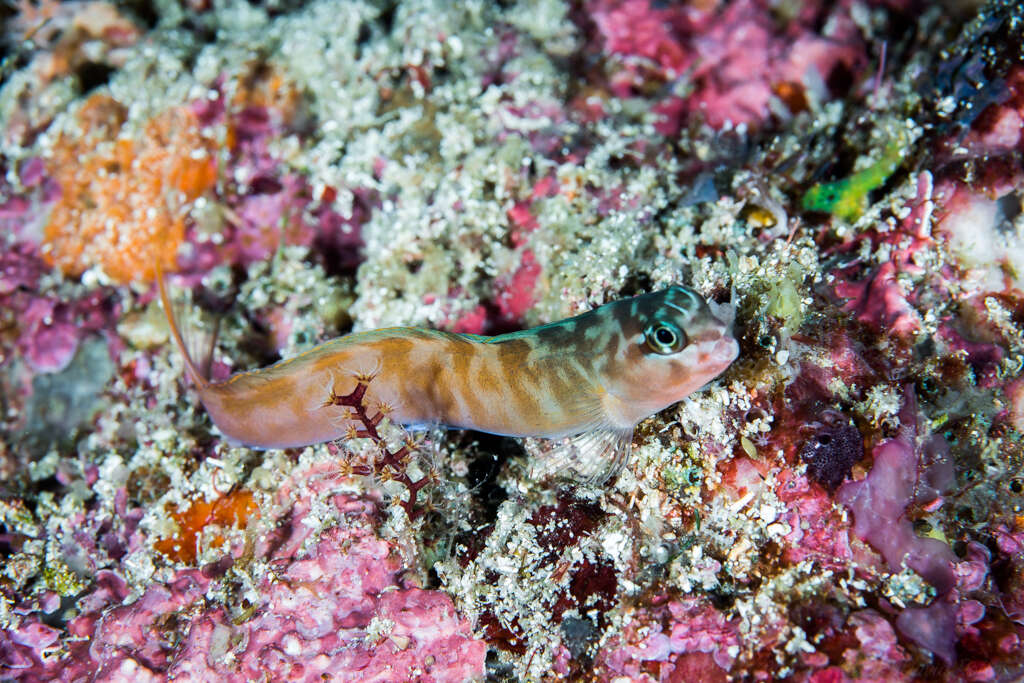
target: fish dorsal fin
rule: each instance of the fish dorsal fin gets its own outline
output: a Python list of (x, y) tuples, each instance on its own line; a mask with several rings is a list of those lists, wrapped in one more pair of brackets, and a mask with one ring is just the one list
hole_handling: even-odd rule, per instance
[(173, 341), (184, 358), (187, 374), (199, 390), (209, 385), (212, 363), (219, 323), (218, 318), (212, 331), (197, 329), (192, 319), (193, 309), (189, 309), (184, 305), (179, 306), (174, 303), (167, 281), (167, 277), (158, 259), (155, 270), (159, 297), (165, 313)]
[(632, 429), (625, 430), (608, 426), (595, 428), (570, 437), (555, 439), (524, 438), (524, 445), (532, 460), (530, 475), (538, 479), (551, 475), (568, 476), (589, 485), (599, 485), (615, 477), (627, 462), (632, 443)]

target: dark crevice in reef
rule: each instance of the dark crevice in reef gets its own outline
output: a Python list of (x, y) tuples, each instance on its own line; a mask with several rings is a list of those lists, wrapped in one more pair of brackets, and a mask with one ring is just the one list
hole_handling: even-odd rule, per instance
[(515, 439), (482, 433), (472, 432), (471, 435), (481, 453), (492, 454), (477, 458), (470, 463), (467, 477), (474, 499), (478, 506), (481, 519), (488, 523), (493, 523), (499, 506), (508, 498), (508, 494), (497, 482), (497, 478), (506, 460), (511, 457), (521, 457), (525, 455), (521, 445)]

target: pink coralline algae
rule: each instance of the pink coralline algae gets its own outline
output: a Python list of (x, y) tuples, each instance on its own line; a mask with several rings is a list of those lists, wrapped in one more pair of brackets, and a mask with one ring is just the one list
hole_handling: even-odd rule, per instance
[(22, 322), (24, 329), (19, 345), (20, 349), (33, 368), (42, 372), (56, 372), (62, 370), (70, 363), (78, 344), (79, 333), (67, 307), (45, 299), (34, 299), (23, 312)]
[[(844, 656), (846, 663), (861, 674), (859, 680), (876, 681), (895, 681), (908, 679), (902, 672), (903, 667), (910, 659), (907, 653), (900, 645), (893, 627), (884, 617), (873, 610), (864, 610), (851, 614), (847, 622), (859, 643), (858, 647), (845, 649)], [(844, 676), (838, 680), (848, 680)]]
[(924, 505), (936, 501), (953, 483), (952, 467), (948, 459), (948, 447), (940, 436), (932, 436), (925, 440), (923, 448), (918, 450), (917, 404), (911, 391), (901, 414), (902, 432), (898, 437), (884, 441), (873, 450), (873, 467), (865, 479), (844, 484), (837, 493), (837, 500), (850, 508), (854, 516), (854, 532), (882, 554), (891, 570), (898, 572), (904, 565), (912, 569), (935, 587), (940, 599), (925, 608), (906, 608), (897, 619), (897, 625), (902, 633), (951, 664), (954, 658), (956, 620), (954, 607), (944, 599), (955, 586), (953, 564), (957, 558), (947, 544), (936, 539), (917, 536), (910, 518), (906, 518), (906, 509), (914, 502)]
[(198, 223), (190, 226), (186, 236), (193, 249), (179, 257), (179, 265), (186, 272), (202, 273), (218, 263), (250, 264), (268, 259), (281, 244), (313, 246), (328, 259), (324, 264), (329, 272), (349, 271), (359, 263), (361, 242), (359, 227), (368, 217), (367, 193), (356, 190), (350, 215), (344, 216), (333, 207), (339, 191), (329, 186), (317, 197), (305, 176), (293, 169), (270, 149), (269, 142), (289, 132), (294, 112), (286, 111), (294, 106), (288, 93), (275, 91), (268, 94), (251, 85), (242, 101), (231, 104), (220, 90), (213, 90), (213, 96), (192, 103), (192, 111), (204, 126), (223, 125), (229, 130), (227, 142), (231, 153), (224, 170), (218, 208), (223, 221), (216, 233), (210, 233)]
[(0, 307), (4, 312), (5, 322), (18, 331), (14, 346), (34, 372), (53, 373), (65, 369), (73, 358), (81, 340), (90, 334), (111, 331), (119, 315), (119, 306), (108, 298), (109, 293), (99, 289), (76, 301), (63, 301), (41, 294), (38, 285), (39, 276), (48, 270), (33, 246), (25, 241), (12, 246), (0, 256)]
[[(323, 535), (308, 559), (297, 559), (276, 578), (260, 587), (261, 603), (255, 618), (235, 628), (222, 612), (205, 614), (190, 631), (179, 658), (168, 675), (234, 676), (243, 681), (264, 676), (281, 679), (319, 681), (327, 677), (333, 680), (461, 680), (481, 675), (486, 645), (470, 637), (469, 623), (457, 615), (448, 595), (401, 585), (395, 580), (400, 568), (388, 544), (365, 531), (352, 527), (332, 529)], [(235, 667), (225, 667), (217, 655), (239, 637), (248, 642)], [(341, 503), (358, 509), (359, 501), (345, 501)]]
[(513, 271), (500, 275), (495, 281), (494, 303), (498, 309), (499, 325), (517, 324), (534, 303), (537, 296), (537, 283), (542, 273), (542, 268), (534, 253), (527, 245), (530, 234), (538, 229), (538, 223), (533, 213), (533, 206), (537, 201), (556, 195), (559, 189), (558, 182), (553, 176), (545, 176), (536, 182), (528, 199), (516, 203), (506, 212), (511, 226), (510, 238), (513, 245), (520, 250), (520, 258)]
[(366, 681), (458, 681), (481, 677), (486, 645), (472, 636), (470, 624), (458, 614), (445, 593), (420, 589), (400, 579), (403, 569), (392, 544), (376, 536), (376, 503), (365, 499), (326, 493), (322, 485), (314, 485), (344, 522), (323, 532), (308, 551), (299, 551), (312, 532), (306, 522), (312, 501), (301, 497), (294, 506), (287, 537), (257, 545), (267, 553), (272, 569), (257, 583), (257, 602), (242, 611), (244, 616), (229, 614), (223, 606), (208, 606), (204, 598), (242, 551), (202, 569), (182, 569), (169, 582), (151, 584), (138, 598), (125, 603), (128, 587), (116, 572), (107, 570), (97, 573), (94, 591), (79, 600), (80, 615), (67, 624), (67, 634), (42, 623), (40, 612), (28, 612), (20, 624), (0, 637), (0, 675), (26, 681), (77, 680), (85, 676), (105, 681), (224, 680)]
[(675, 601), (650, 610), (641, 610), (634, 614), (621, 636), (616, 637), (600, 651), (596, 664), (612, 678), (622, 674), (642, 681), (644, 672), (660, 672), (659, 680), (726, 680), (725, 674), (732, 667), (735, 655), (730, 653), (740, 641), (737, 623), (700, 599), (689, 598)]
[(895, 264), (890, 262), (881, 264), (862, 282), (842, 282), (836, 285), (837, 296), (850, 299), (844, 306), (844, 310), (852, 312), (857, 320), (895, 333), (902, 336), (910, 335), (918, 330), (921, 324), (920, 316), (907, 300), (907, 295), (903, 287), (896, 278), (897, 270)]
[(948, 665), (952, 665), (956, 658), (955, 646), (957, 638), (956, 628), (957, 624), (956, 607), (945, 599), (940, 598), (927, 607), (909, 607), (901, 611), (896, 620), (896, 626), (899, 632), (921, 647), (933, 653)]
[[(49, 204), (60, 196), (60, 189), (55, 180), (46, 175), (44, 161), (37, 157), (32, 157), (19, 164), (17, 175), (19, 187), (13, 187), (7, 180), (6, 173), (0, 177), (0, 234), (8, 235), (19, 241), (38, 245), (41, 239)], [(1, 164), (0, 170), (7, 171)]]
[(878, 330), (891, 331), (901, 338), (911, 337), (921, 329), (921, 315), (913, 306), (916, 296), (912, 289), (900, 281), (902, 276), (918, 276), (924, 271), (915, 261), (916, 253), (933, 246), (932, 229), (936, 190), (931, 172), (921, 172), (916, 179), (916, 195), (905, 204), (906, 215), (891, 230), (870, 229), (858, 237), (856, 241), (867, 240), (876, 245), (885, 245), (889, 252), (889, 259), (872, 269), (862, 280), (849, 280), (841, 268), (836, 273), (838, 280), (835, 289), (836, 296), (847, 300), (842, 309), (853, 314), (857, 320)]
[[(940, 325), (938, 332), (938, 337), (951, 351), (962, 353), (973, 372), (978, 385), (987, 387), (995, 385), (998, 380), (998, 369), (1005, 356), (1004, 349), (997, 344), (970, 338), (976, 336), (977, 330), (971, 331), (950, 321), (944, 321)], [(981, 304), (976, 298), (972, 303)]]
[(776, 494), (788, 506), (784, 518), (791, 530), (786, 537), (787, 545), (785, 550), (787, 559), (795, 563), (810, 559), (836, 569), (844, 566), (853, 556), (849, 541), (849, 531), (841, 521), (830, 496), (820, 487), (813, 486), (807, 477), (798, 477), (788, 469), (779, 474)]
[[(716, 3), (690, 3), (676, 7), (643, 0), (597, 0), (588, 4), (607, 51), (623, 60), (624, 68), (611, 78), (613, 91), (621, 97), (642, 86), (651, 76), (664, 81), (680, 81), (693, 89), (687, 94), (662, 100), (661, 109), (671, 118), (696, 117), (717, 130), (730, 123), (758, 125), (787, 107), (794, 112), (807, 107), (808, 92), (828, 96), (820, 91), (831, 81), (846, 81), (867, 62), (864, 45), (851, 15), (851, 3), (837, 3), (827, 17), (815, 17), (816, 9), (809, 5), (781, 31), (776, 26), (769, 3), (751, 0), (729, 3), (721, 10)], [(823, 33), (815, 32), (814, 25), (827, 27)]]
[(479, 304), (470, 311), (458, 317), (450, 326), (452, 332), (463, 334), (480, 334), (484, 332), (488, 318), (487, 309), (481, 304)]
[(502, 318), (508, 321), (516, 321), (521, 320), (523, 314), (531, 308), (535, 297), (534, 291), (537, 280), (541, 272), (541, 265), (537, 263), (532, 251), (526, 249), (522, 255), (521, 263), (514, 273), (509, 276), (502, 278), (497, 282), (498, 290), (496, 301)]
[(998, 524), (994, 530), (998, 552), (997, 558), (1006, 576), (1004, 593), (1001, 597), (1000, 607), (1005, 611), (1008, 617), (1018, 624), (1024, 624), (1024, 520), (1018, 517), (1014, 525)]
[(845, 484), (837, 493), (837, 499), (853, 511), (855, 520), (854, 532), (882, 553), (891, 568), (898, 571), (903, 563), (918, 572), (942, 594), (948, 592), (953, 586), (952, 565), (954, 558), (948, 545), (935, 539), (918, 537), (914, 532), (912, 523), (904, 515), (907, 506), (915, 501), (915, 490), (919, 480), (919, 460), (912, 441), (903, 439), (891, 439), (879, 445), (873, 453), (874, 465), (866, 479)]

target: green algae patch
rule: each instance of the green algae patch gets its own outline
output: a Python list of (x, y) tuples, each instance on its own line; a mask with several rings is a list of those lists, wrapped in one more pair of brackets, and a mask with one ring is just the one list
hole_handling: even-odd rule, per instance
[(820, 183), (813, 186), (803, 195), (802, 204), (803, 210), (829, 213), (849, 222), (854, 222), (861, 216), (868, 206), (868, 194), (884, 184), (903, 160), (903, 145), (901, 139), (888, 144), (879, 160), (870, 166), (847, 177), (830, 183)]

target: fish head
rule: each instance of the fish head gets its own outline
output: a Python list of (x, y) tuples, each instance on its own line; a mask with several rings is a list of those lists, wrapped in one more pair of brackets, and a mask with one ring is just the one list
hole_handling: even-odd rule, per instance
[(732, 334), (732, 309), (728, 306), (710, 304), (699, 293), (688, 287), (676, 285), (667, 289), (618, 302), (623, 307), (615, 313), (622, 327), (623, 344), (617, 356), (616, 371), (610, 373), (609, 391), (617, 398), (622, 418), (636, 422), (684, 398), (723, 372), (738, 357), (739, 347)]

